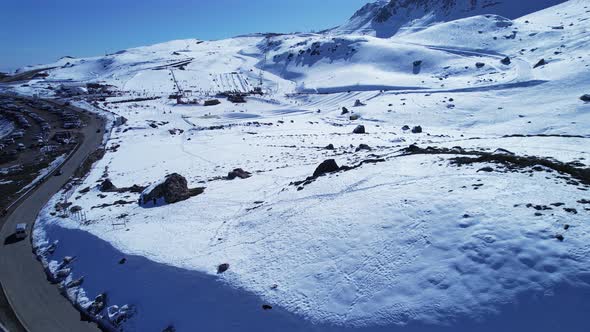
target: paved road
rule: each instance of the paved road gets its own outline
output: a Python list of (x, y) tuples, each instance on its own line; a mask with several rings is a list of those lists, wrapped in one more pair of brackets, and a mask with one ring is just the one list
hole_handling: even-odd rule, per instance
[[(49, 283), (41, 265), (33, 254), (30, 239), (10, 244), (3, 242), (14, 232), (15, 224), (24, 222), (32, 226), (40, 210), (47, 202), (67, 181), (84, 159), (100, 145), (102, 140), (103, 122), (92, 116), (87, 126), (83, 131), (85, 138), (78, 149), (62, 167), (63, 175), (59, 176), (52, 176), (29, 196), (10, 214), (3, 220), (4, 225), (0, 231), (0, 280), (5, 291), (7, 297), (20, 321), (29, 332), (41, 331), (45, 332), (88, 331), (99, 332), (96, 325), (80, 321), (80, 313), (60, 294), (56, 286)], [(95, 133), (100, 128), (102, 133)]]

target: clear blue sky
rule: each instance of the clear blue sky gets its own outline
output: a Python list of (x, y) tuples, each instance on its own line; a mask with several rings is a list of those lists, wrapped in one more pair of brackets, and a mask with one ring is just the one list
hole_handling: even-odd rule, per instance
[(343, 22), (369, 0), (154, 0), (0, 0), (0, 70), (8, 70), (29, 64), (48, 63), (66, 55), (78, 57), (100, 55), (123, 49), (177, 39), (193, 38), (204, 39), (219, 39), (252, 32), (285, 32), (319, 30), (338, 25)]

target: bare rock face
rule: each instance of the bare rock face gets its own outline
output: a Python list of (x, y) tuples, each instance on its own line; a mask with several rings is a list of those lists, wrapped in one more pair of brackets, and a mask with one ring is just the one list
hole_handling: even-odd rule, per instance
[(140, 205), (144, 206), (148, 205), (155, 206), (165, 204), (171, 204), (186, 200), (191, 197), (198, 195), (204, 192), (204, 188), (189, 189), (187, 181), (184, 177), (176, 173), (167, 176), (164, 181), (155, 186), (148, 187), (142, 194), (140, 200)]
[(319, 165), (314, 172), (313, 177), (317, 177), (326, 174), (335, 172), (341, 169), (340, 168), (334, 159), (328, 159), (330, 160), (326, 160)]

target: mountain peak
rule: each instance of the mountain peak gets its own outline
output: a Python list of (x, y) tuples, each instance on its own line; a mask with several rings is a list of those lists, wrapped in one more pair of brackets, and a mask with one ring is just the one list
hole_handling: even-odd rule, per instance
[(493, 14), (512, 19), (567, 1), (565, 0), (539, 0), (535, 1), (523, 0), (401, 0), (393, 0), (387, 1), (381, 0), (366, 4), (351, 17), (347, 23), (329, 31), (336, 34), (365, 34), (383, 38), (387, 38), (406, 30), (413, 31), (420, 30), (434, 23), (448, 21), (473, 16), (487, 14)]

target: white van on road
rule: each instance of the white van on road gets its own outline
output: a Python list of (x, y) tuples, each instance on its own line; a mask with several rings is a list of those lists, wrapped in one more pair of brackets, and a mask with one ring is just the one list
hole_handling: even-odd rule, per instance
[(23, 239), (27, 237), (27, 228), (28, 228), (27, 224), (23, 223), (20, 223), (16, 225), (15, 233), (15, 237), (18, 239)]

